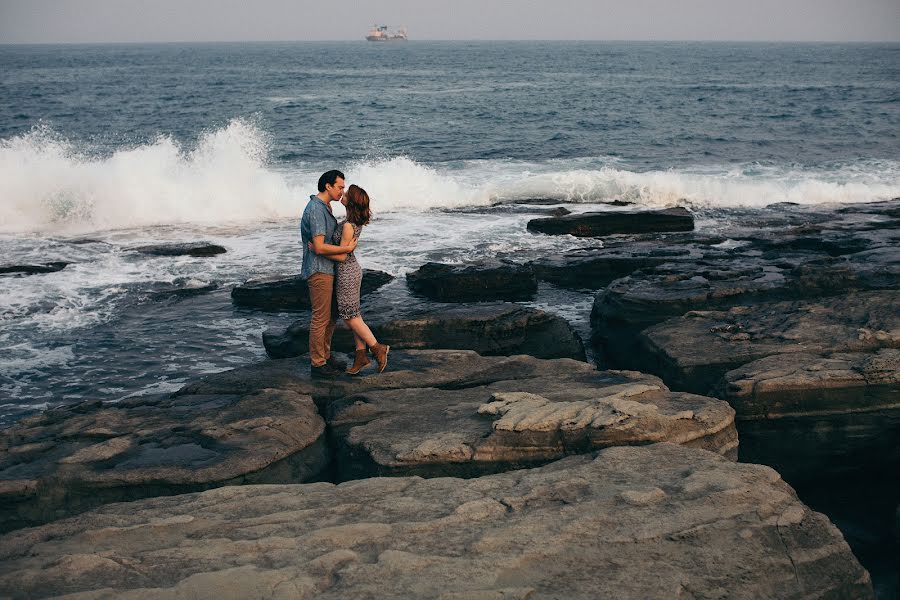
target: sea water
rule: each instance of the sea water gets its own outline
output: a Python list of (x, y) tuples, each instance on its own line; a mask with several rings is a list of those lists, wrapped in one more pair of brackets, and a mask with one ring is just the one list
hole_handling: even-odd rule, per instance
[[(623, 199), (640, 207), (686, 206), (695, 212), (700, 230), (715, 231), (745, 211), (785, 202), (823, 206), (900, 197), (900, 44), (787, 44), (552, 42), (413, 42), (393, 45), (319, 43), (0, 46), (0, 264), (70, 262), (62, 272), (0, 279), (0, 427), (50, 406), (88, 399), (109, 400), (175, 390), (188, 378), (262, 359), (261, 331), (289, 324), (295, 315), (261, 313), (233, 308), (227, 291), (253, 277), (297, 273), (301, 257), (296, 223), (321, 171), (338, 167), (371, 194), (375, 215), (357, 250), (363, 266), (400, 276), (432, 260), (458, 263), (492, 256), (526, 261), (603, 241), (528, 234), (524, 227), (531, 215), (508, 212), (481, 214), (456, 209), (540, 198), (564, 202), (574, 211), (604, 209), (600, 203)], [(128, 250), (139, 243), (199, 240), (222, 244), (229, 252), (212, 258), (149, 257)], [(560, 313), (585, 335), (592, 296), (544, 288), (537, 305)]]

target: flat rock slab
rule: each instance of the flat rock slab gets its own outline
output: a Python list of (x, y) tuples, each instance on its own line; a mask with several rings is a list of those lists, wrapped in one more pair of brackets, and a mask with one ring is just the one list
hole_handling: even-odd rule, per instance
[(727, 399), (742, 419), (772, 419), (792, 415), (806, 415), (836, 412), (900, 409), (900, 348), (883, 348), (871, 353), (836, 352), (824, 355), (802, 352), (769, 356), (746, 364), (725, 374), (722, 387), (716, 391), (719, 396)]
[(169, 399), (136, 399), (115, 404), (87, 403), (48, 411), (3, 431), (0, 437), (0, 529), (5, 530), (36, 524), (77, 513), (104, 503), (154, 496), (176, 494), (230, 484), (307, 481), (316, 478), (330, 462), (324, 439), (325, 425), (310, 397), (290, 391), (261, 388), (245, 395), (198, 395)]
[(37, 264), (22, 264), (14, 265), (12, 264), (0, 265), (0, 275), (12, 275), (19, 276), (57, 272), (65, 268), (70, 263), (59, 261)]
[[(275, 276), (249, 281), (232, 289), (231, 295), (233, 303), (238, 306), (271, 311), (300, 310), (310, 310), (311, 306), (307, 282), (298, 275), (292, 276)], [(363, 273), (360, 293), (363, 297), (393, 280), (393, 276), (383, 272), (365, 269)]]
[(536, 232), (555, 235), (572, 235), (576, 237), (593, 237), (614, 234), (683, 231), (691, 231), (695, 228), (693, 216), (686, 208), (679, 207), (654, 211), (609, 211), (574, 214), (560, 217), (550, 217), (534, 219), (528, 222), (527, 229)]
[(498, 261), (483, 261), (478, 263), (458, 265), (454, 265), (431, 262), (406, 275), (407, 286), (415, 293), (438, 302), (476, 302), (500, 300), (507, 301), (520, 301), (532, 299), (537, 291), (537, 281), (532, 270), (526, 266)]
[(780, 300), (813, 298), (859, 290), (900, 288), (900, 251), (894, 248), (880, 247), (845, 257), (837, 258), (807, 253), (784, 254), (774, 258), (751, 256), (725, 260), (675, 261), (615, 280), (596, 296), (591, 315), (592, 342), (616, 367), (641, 368), (633, 359), (637, 355), (634, 341), (641, 330), (669, 318), (682, 315), (690, 311), (726, 309), (733, 306)]
[(609, 446), (640, 445), (664, 441), (706, 449), (736, 459), (738, 442), (733, 409), (721, 400), (688, 394), (669, 392), (658, 378), (634, 372), (587, 372), (575, 364), (567, 371), (536, 378), (501, 380), (488, 385), (447, 390), (428, 388), (376, 391), (348, 396), (329, 405), (327, 419), (337, 446), (336, 472), (339, 479), (405, 475), (471, 477), (547, 463), (570, 454), (581, 454)]
[(542, 360), (526, 355), (487, 357), (470, 350), (391, 350), (388, 369), (381, 374), (370, 369), (357, 376), (342, 376), (332, 380), (311, 379), (308, 357), (269, 360), (218, 373), (207, 375), (188, 383), (174, 395), (247, 394), (270, 387), (288, 390), (313, 397), (317, 404), (324, 409), (331, 400), (354, 394), (385, 389), (429, 388), (456, 389), (478, 386), (509, 379), (524, 379), (550, 377), (560, 374), (580, 373), (589, 374), (596, 372), (596, 367), (585, 362), (568, 359)]
[(727, 400), (737, 411), (741, 443), (741, 460), (770, 464), (793, 481), (802, 481), (828, 473), (858, 473), (861, 469), (882, 466), (892, 474), (900, 464), (900, 449), (896, 442), (900, 437), (900, 348), (883, 348), (871, 353), (858, 352), (821, 355), (802, 352), (769, 356), (746, 364), (727, 373), (716, 395)]
[(206, 257), (224, 253), (228, 251), (222, 246), (205, 242), (194, 242), (192, 243), (173, 243), (146, 245), (129, 248), (129, 250), (145, 254), (156, 256), (183, 256)]
[(730, 371), (744, 364), (775, 354), (804, 353), (827, 354), (838, 352), (875, 352), (883, 348), (900, 348), (900, 291), (886, 290), (869, 292), (855, 292), (814, 301), (778, 302), (736, 307), (726, 311), (695, 311), (647, 329), (641, 335), (643, 352), (639, 359), (645, 371), (660, 375), (672, 388), (706, 394)]
[(66, 598), (131, 600), (192, 598), (241, 599), (431, 598), (456, 600), (564, 598), (568, 599), (773, 598), (874, 598), (870, 579), (830, 520), (806, 507), (770, 467), (734, 463), (712, 453), (666, 444), (636, 448), (610, 448), (591, 455), (567, 458), (544, 467), (472, 479), (377, 478), (340, 484), (227, 487), (195, 494), (107, 506), (86, 515), (0, 537), (0, 593), (15, 598), (44, 598), (72, 594)]
[[(378, 310), (369, 311), (375, 318), (366, 320), (379, 341), (398, 349), (471, 349), (485, 355), (503, 355), (526, 354), (541, 358), (564, 358), (585, 359), (584, 347), (578, 335), (564, 319), (546, 312), (513, 304), (482, 304), (467, 306), (450, 305), (385, 322), (378, 322)], [(269, 330), (263, 333), (263, 342), (268, 355), (274, 358), (292, 357), (308, 352), (309, 325), (307, 319), (300, 319), (283, 331)], [(340, 324), (333, 339), (333, 348), (350, 353), (354, 347), (352, 331)]]
[(615, 280), (641, 270), (655, 267), (670, 262), (696, 262), (700, 260), (728, 256), (734, 249), (717, 247), (723, 240), (719, 238), (706, 241), (698, 239), (696, 243), (671, 243), (655, 241), (636, 241), (632, 243), (574, 251), (560, 256), (553, 256), (528, 263), (537, 278), (564, 288), (582, 290), (594, 290), (602, 288)]

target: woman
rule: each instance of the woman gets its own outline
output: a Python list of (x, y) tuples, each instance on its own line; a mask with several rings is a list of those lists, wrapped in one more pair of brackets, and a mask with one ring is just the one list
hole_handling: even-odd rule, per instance
[(377, 363), (379, 372), (383, 372), (387, 364), (387, 357), (390, 347), (383, 344), (379, 344), (370, 329), (362, 319), (360, 309), (360, 290), (362, 275), (362, 270), (353, 253), (352, 248), (362, 229), (370, 221), (369, 197), (365, 190), (355, 185), (351, 185), (340, 201), (346, 207), (346, 220), (341, 223), (334, 233), (333, 245), (349, 248), (347, 253), (331, 255), (327, 257), (339, 263), (336, 270), (335, 287), (339, 316), (353, 332), (355, 340), (355, 361), (346, 373), (354, 375), (370, 363), (367, 348), (370, 349)]

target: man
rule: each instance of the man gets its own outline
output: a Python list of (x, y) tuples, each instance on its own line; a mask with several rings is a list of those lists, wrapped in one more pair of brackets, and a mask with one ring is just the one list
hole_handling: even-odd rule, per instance
[[(307, 281), (312, 309), (309, 336), (309, 349), (312, 377), (334, 377), (343, 372), (346, 364), (331, 356), (331, 342), (337, 319), (334, 290), (335, 263), (327, 256), (349, 252), (348, 249), (331, 244), (338, 223), (332, 213), (330, 202), (340, 202), (345, 188), (344, 175), (340, 171), (332, 170), (323, 174), (318, 181), (318, 194), (311, 195), (302, 217), (300, 226), (303, 255), (301, 277)], [(355, 239), (350, 248), (351, 252), (357, 244)], [(313, 251), (308, 248), (311, 242)]]

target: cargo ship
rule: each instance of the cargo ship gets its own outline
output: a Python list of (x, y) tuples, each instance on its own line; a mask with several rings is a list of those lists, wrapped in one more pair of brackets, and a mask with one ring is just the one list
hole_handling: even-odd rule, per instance
[(406, 41), (408, 40), (406, 28), (402, 27), (395, 31), (390, 31), (386, 25), (374, 25), (367, 35), (366, 40), (373, 42), (402, 41)]

